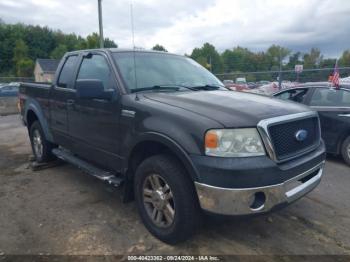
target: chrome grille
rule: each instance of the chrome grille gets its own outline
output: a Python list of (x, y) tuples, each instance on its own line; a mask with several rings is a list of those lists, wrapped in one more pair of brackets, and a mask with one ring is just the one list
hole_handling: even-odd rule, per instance
[[(320, 144), (320, 131), (319, 120), (316, 112), (306, 112), (297, 114), (284, 116), (263, 120), (259, 122), (258, 127), (266, 148), (270, 157), (277, 162), (282, 161), (296, 157), (302, 154), (313, 150)], [(307, 133), (307, 137), (302, 141), (298, 141), (296, 138), (296, 133), (301, 130), (305, 130)]]

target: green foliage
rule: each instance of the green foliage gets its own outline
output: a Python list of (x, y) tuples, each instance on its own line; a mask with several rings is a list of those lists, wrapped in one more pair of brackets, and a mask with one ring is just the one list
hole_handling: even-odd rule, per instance
[(16, 72), (17, 76), (27, 77), (31, 77), (33, 76), (34, 64), (33, 60), (32, 60), (28, 58), (24, 58), (20, 60), (16, 63)]
[(225, 50), (223, 54), (222, 53), (222, 58), (224, 70), (225, 72), (240, 71), (247, 72), (251, 71), (255, 71), (256, 69), (255, 65), (257, 64), (255, 61), (254, 54), (246, 48), (244, 48), (237, 46), (239, 47), (236, 47), (231, 50)]
[(33, 74), (34, 62), (29, 58), (28, 57), (28, 47), (25, 42), (21, 39), (15, 42), (15, 46), (13, 50), (14, 55), (13, 60), (16, 70), (16, 75), (19, 76), (32, 76)]
[(214, 73), (221, 73), (223, 69), (223, 65), (222, 60), (220, 55), (213, 45), (209, 44), (210, 43), (205, 43), (201, 48), (197, 48), (193, 49), (191, 56), (191, 58), (197, 61), (203, 66), (210, 70)]
[(289, 49), (276, 45), (272, 45), (272, 46), (268, 48), (266, 54), (271, 64), (271, 66), (275, 66), (279, 67), (280, 61), (282, 61), (289, 55), (291, 51)]
[(153, 46), (152, 50), (153, 50), (159, 51), (168, 52), (162, 45), (156, 44), (157, 45)]
[(296, 52), (292, 54), (291, 54), (289, 58), (289, 63), (288, 61), (287, 68), (289, 69), (293, 69), (295, 68), (295, 64), (296, 65), (304, 63), (301, 60), (301, 54), (300, 52)]
[(22, 39), (15, 41), (15, 46), (13, 50), (13, 60), (15, 64), (21, 60), (25, 58), (27, 58), (28, 54), (28, 48), (24, 41)]
[(350, 49), (345, 51), (344, 51), (340, 59), (339, 60), (339, 66), (350, 67)]
[[(75, 34), (66, 34), (59, 30), (52, 30), (47, 27), (36, 26), (20, 24), (6, 24), (0, 18), (0, 75), (32, 76), (33, 61), (39, 58), (53, 58), (58, 59), (62, 57), (65, 52), (69, 51), (94, 48), (99, 48), (99, 34), (93, 33), (84, 38)], [(238, 46), (227, 50), (220, 54), (213, 45), (209, 43), (205, 43), (202, 47), (193, 49), (190, 57), (198, 62), (206, 68), (216, 74), (224, 73), (264, 71), (279, 70), (280, 61), (282, 61), (282, 69), (294, 70), (295, 64), (303, 64), (305, 69), (322, 68), (330, 68), (334, 67), (335, 59), (324, 59), (319, 49), (313, 48), (308, 52), (303, 54), (299, 52), (292, 53), (289, 49), (277, 45), (273, 45), (263, 52), (253, 52), (249, 49)], [(258, 81), (264, 79), (276, 79), (277, 73), (268, 73), (266, 74), (244, 74), (248, 81)], [(350, 49), (343, 52), (339, 60), (339, 67), (350, 67)], [(104, 46), (107, 48), (114, 48), (118, 46), (112, 39), (104, 38)], [(151, 49), (167, 52), (164, 46), (157, 44)], [(309, 77), (317, 77), (322, 73), (310, 72)], [(291, 78), (295, 77), (295, 72), (290, 73)]]
[(312, 48), (310, 52), (311, 53), (306, 53), (303, 58), (304, 62), (304, 67), (305, 69), (309, 69), (316, 68), (321, 64), (323, 57), (321, 54), (320, 50), (317, 48)]
[[(33, 72), (28, 72), (29, 68), (31, 68), (33, 62), (38, 58), (55, 58), (59, 59), (65, 52), (70, 51), (91, 48), (99, 48), (99, 37), (97, 33), (93, 33), (86, 38), (84, 38), (75, 34), (65, 34), (59, 30), (52, 30), (47, 27), (36, 26), (20, 24), (6, 24), (0, 21), (0, 75), (10, 75), (25, 76), (23, 74), (32, 76)], [(116, 43), (108, 38), (104, 38), (104, 44), (106, 48), (117, 47)]]
[(63, 44), (59, 44), (50, 54), (50, 58), (57, 59), (61, 59), (63, 56), (68, 50), (67, 46)]
[(88, 49), (92, 49), (99, 48), (100, 45), (99, 42), (100, 41), (99, 36), (97, 33), (92, 33), (92, 34), (87, 36), (87, 47)]
[(108, 38), (104, 38), (104, 47), (107, 48), (116, 48), (118, 47), (116, 43), (112, 40)]

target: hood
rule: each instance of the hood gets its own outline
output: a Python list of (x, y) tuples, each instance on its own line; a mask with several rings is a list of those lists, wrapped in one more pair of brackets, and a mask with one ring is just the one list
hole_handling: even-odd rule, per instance
[(209, 118), (218, 122), (227, 127), (249, 127), (256, 126), (260, 120), (279, 116), (310, 111), (310, 109), (305, 106), (295, 103), (255, 94), (230, 91), (197, 91), (195, 92), (161, 92), (145, 93), (143, 97), (162, 103), (187, 110)]

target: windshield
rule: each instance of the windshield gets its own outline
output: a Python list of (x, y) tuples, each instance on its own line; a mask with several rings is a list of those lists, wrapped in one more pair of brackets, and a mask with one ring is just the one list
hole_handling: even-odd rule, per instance
[[(113, 56), (119, 68), (121, 74), (127, 86), (132, 91), (157, 86), (198, 87), (212, 86), (220, 89), (226, 90), (221, 82), (216, 77), (203, 67), (188, 57), (167, 54), (147, 52), (135, 52), (135, 63), (134, 60), (134, 52), (115, 52)], [(136, 67), (136, 74), (135, 71), (135, 65)]]

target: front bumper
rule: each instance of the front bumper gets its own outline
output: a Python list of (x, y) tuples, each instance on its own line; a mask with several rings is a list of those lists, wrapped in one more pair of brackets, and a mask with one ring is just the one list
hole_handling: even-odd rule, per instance
[(245, 215), (257, 213), (267, 212), (279, 206), (288, 204), (298, 199), (311, 191), (320, 183), (323, 171), (324, 161), (322, 161), (315, 166), (302, 173), (297, 175), (290, 179), (278, 184), (267, 186), (248, 188), (225, 188), (213, 186), (197, 182), (195, 184), (201, 208), (207, 211), (214, 213), (226, 215)]

